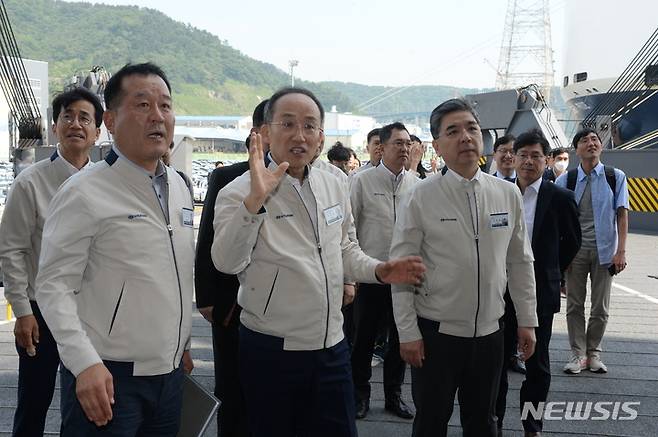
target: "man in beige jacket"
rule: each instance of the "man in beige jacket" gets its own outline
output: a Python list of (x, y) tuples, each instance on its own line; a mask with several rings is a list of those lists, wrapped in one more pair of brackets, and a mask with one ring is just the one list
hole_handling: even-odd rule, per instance
[(393, 286), (393, 305), (403, 359), (412, 365), (412, 393), (416, 409), (413, 436), (446, 436), (448, 422), (452, 414), (455, 392), (459, 390), (460, 414), (465, 436), (495, 437), (497, 433), (494, 409), (502, 363), (503, 335), (499, 320), (504, 310), (504, 295), (506, 282), (517, 312), (519, 347), (526, 359), (533, 354), (535, 342), (534, 328), (537, 324), (533, 255), (526, 232), (520, 192), (514, 185), (481, 172), (477, 164), (483, 147), (481, 130), (474, 110), (466, 101), (452, 98), (435, 108), (429, 120), (436, 152), (443, 157), (448, 169), (444, 176), (429, 178), (417, 184), (396, 222), (390, 257), (420, 255), (429, 270), (423, 287)]

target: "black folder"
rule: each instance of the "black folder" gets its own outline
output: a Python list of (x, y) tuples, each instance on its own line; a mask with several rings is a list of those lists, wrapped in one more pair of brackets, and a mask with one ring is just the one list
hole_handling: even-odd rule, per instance
[(219, 406), (220, 401), (216, 398), (191, 376), (186, 374), (184, 380), (181, 419), (181, 425), (178, 433), (178, 437), (201, 437), (213, 418), (215, 413)]

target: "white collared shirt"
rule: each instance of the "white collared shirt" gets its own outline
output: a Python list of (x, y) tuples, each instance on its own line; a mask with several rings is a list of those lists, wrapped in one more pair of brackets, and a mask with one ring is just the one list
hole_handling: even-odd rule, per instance
[(497, 178), (504, 179), (510, 178), (515, 180), (517, 177), (516, 171), (514, 169), (512, 172), (510, 176), (505, 176), (502, 174), (497, 170), (494, 174)]
[(399, 174), (395, 175), (386, 165), (382, 159), (381, 163), (382, 164), (376, 168), (381, 168), (389, 177), (390, 178), (392, 183), (393, 183), (394, 190), (397, 190), (397, 188), (402, 180), (403, 177), (407, 170), (403, 167)]
[[(58, 143), (56, 148), (57, 152), (57, 155), (62, 159), (63, 163), (65, 163), (67, 167), (71, 172), (71, 176), (72, 175), (76, 173), (80, 170), (79, 169), (69, 162), (64, 156), (61, 151), (61, 148), (59, 143)], [(86, 164), (80, 169), (81, 170), (88, 168), (92, 163), (88, 156)]]
[(525, 188), (525, 190), (522, 194), (524, 209), (524, 217), (526, 224), (529, 240), (532, 241), (534, 221), (538, 196), (538, 194), (543, 178), (541, 177)]
[[(302, 181), (299, 181), (297, 178), (293, 177), (286, 173), (285, 178), (287, 178), (298, 193), (310, 217), (316, 236), (318, 236), (318, 222), (317, 203), (315, 197), (307, 180), (308, 179), (308, 175), (312, 169), (312, 165), (306, 165), (306, 172)], [(273, 171), (279, 166), (274, 160), (272, 155), (268, 151), (268, 155), (270, 162), (269, 168)]]

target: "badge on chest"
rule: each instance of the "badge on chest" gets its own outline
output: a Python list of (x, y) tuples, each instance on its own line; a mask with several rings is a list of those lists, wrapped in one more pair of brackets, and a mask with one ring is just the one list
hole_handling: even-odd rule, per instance
[(504, 212), (502, 213), (494, 213), (490, 214), (490, 226), (492, 229), (501, 228), (505, 228), (509, 227), (509, 213)]
[(342, 209), (340, 203), (333, 206), (325, 209), (324, 208), (323, 212), (326, 224), (331, 225), (338, 222), (342, 222), (343, 218), (343, 214)]

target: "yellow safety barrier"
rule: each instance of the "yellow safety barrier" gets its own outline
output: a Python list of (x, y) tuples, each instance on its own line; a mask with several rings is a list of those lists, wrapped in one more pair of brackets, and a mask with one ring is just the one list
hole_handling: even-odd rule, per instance
[(639, 178), (628, 178), (629, 200), (631, 210), (638, 212), (658, 212), (658, 180), (654, 178)]
[(8, 303), (7, 302), (6, 309), (6, 320), (11, 320), (13, 315), (12, 312), (12, 308), (10, 304)]

